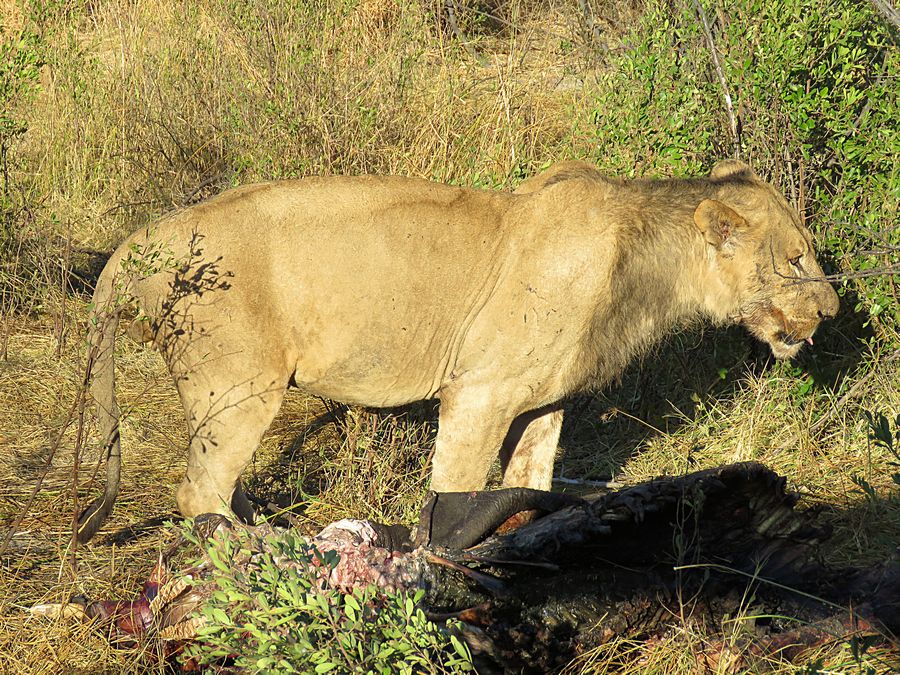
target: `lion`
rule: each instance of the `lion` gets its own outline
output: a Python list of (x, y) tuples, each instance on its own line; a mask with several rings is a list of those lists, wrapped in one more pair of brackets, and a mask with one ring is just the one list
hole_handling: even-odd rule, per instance
[(187, 472), (175, 498), (184, 517), (213, 512), (251, 519), (253, 512), (240, 486), (240, 476), (275, 416), (289, 387), (341, 402), (378, 408), (438, 398), (439, 416), (430, 487), (437, 492), (483, 490), (491, 463), (500, 455), (504, 486), (549, 489), (563, 416), (562, 401), (575, 393), (608, 385), (633, 360), (678, 327), (703, 319), (716, 324), (739, 323), (768, 345), (777, 358), (791, 358), (838, 309), (838, 297), (817, 263), (811, 234), (781, 194), (740, 161), (719, 163), (707, 177), (679, 180), (626, 180), (610, 178), (584, 162), (565, 162), (528, 181), (513, 193), (477, 190), (403, 177), (314, 177), (242, 186), (169, 216), (127, 238), (113, 254), (99, 278), (94, 295), (90, 356), (92, 383), (108, 465), (106, 491), (82, 515), (78, 538), (87, 542), (111, 511), (119, 484), (120, 450), (113, 358), (116, 327), (127, 296), (141, 311), (128, 333), (159, 348), (174, 379), (185, 412), (190, 440)]

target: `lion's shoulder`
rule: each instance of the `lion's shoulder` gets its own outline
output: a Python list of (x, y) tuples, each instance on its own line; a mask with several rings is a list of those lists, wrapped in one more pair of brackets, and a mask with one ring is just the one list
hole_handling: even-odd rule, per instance
[(577, 181), (593, 183), (604, 182), (608, 180), (593, 164), (580, 160), (570, 160), (553, 164), (543, 172), (524, 181), (513, 193), (518, 194), (529, 194), (562, 182), (571, 181)]

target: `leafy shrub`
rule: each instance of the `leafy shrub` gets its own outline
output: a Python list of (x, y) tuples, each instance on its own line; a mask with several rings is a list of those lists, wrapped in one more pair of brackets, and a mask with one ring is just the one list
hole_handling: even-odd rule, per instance
[[(237, 668), (253, 672), (316, 673), (424, 673), (467, 672), (473, 670), (468, 649), (446, 629), (428, 620), (418, 605), (423, 594), (385, 594), (373, 586), (348, 593), (322, 587), (323, 570), (333, 569), (338, 559), (334, 552), (321, 553), (292, 530), (264, 540), (244, 530), (233, 530), (233, 536), (217, 538), (206, 544), (206, 553), (213, 566), (214, 592), (202, 612), (207, 621), (188, 654), (204, 665), (231, 658)], [(246, 559), (250, 551), (258, 551), (247, 564), (234, 565), (235, 560)]]
[[(900, 271), (900, 230), (897, 226), (900, 186), (896, 157), (900, 154), (900, 139), (897, 76), (900, 58), (888, 26), (867, 2), (843, 0), (823, 4), (817, 0), (738, 0), (687, 2), (676, 5), (660, 0), (647, 0), (647, 11), (625, 39), (627, 49), (615, 57), (597, 87), (592, 118), (596, 160), (602, 168), (623, 175), (698, 174), (723, 157), (734, 154), (734, 139), (724, 93), (732, 98), (741, 156), (785, 192), (811, 224), (824, 248), (845, 275), (843, 289), (851, 288), (862, 298), (857, 310), (864, 310), (894, 341), (900, 312), (894, 279), (884, 268)], [(722, 68), (720, 78), (711, 55), (710, 36)], [(704, 29), (701, 13), (711, 27), (709, 36)]]
[(900, 488), (900, 413), (895, 418), (892, 425), (888, 417), (880, 412), (863, 411), (869, 427), (869, 439), (874, 445), (887, 451), (892, 456), (887, 465), (894, 471), (891, 475), (895, 488)]
[(14, 31), (0, 24), (0, 313), (11, 311), (23, 303), (21, 296), (33, 284), (34, 269), (24, 269), (22, 261), (32, 257), (33, 242), (25, 235), (25, 221), (29, 220), (20, 188), (14, 181), (15, 165), (12, 151), (18, 141), (28, 128), (21, 109), (32, 101), (38, 89), (45, 45), (40, 35), (27, 27)]

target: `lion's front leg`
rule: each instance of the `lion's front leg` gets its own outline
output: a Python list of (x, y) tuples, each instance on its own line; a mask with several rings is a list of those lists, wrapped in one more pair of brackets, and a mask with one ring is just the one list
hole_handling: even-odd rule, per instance
[(488, 472), (517, 413), (505, 404), (511, 398), (487, 386), (469, 386), (441, 392), (438, 430), (433, 460), (431, 489), (437, 492), (460, 492), (484, 489)]
[(550, 406), (528, 412), (518, 416), (512, 424), (503, 444), (500, 455), (503, 472), (503, 487), (525, 487), (544, 490), (550, 490), (552, 482), (553, 466), (563, 419), (563, 409), (558, 406)]

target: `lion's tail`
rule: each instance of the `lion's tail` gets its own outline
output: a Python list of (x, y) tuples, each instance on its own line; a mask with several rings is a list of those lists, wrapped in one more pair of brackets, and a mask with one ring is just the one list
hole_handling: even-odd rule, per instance
[(77, 542), (84, 543), (92, 538), (112, 511), (119, 490), (121, 467), (121, 454), (119, 430), (119, 409), (115, 394), (114, 351), (116, 330), (121, 312), (119, 294), (116, 289), (115, 278), (119, 267), (118, 250), (106, 265), (98, 280), (94, 294), (90, 319), (91, 323), (86, 373), (91, 382), (91, 395), (95, 402), (100, 430), (107, 459), (105, 488), (102, 497), (95, 499), (78, 517)]

